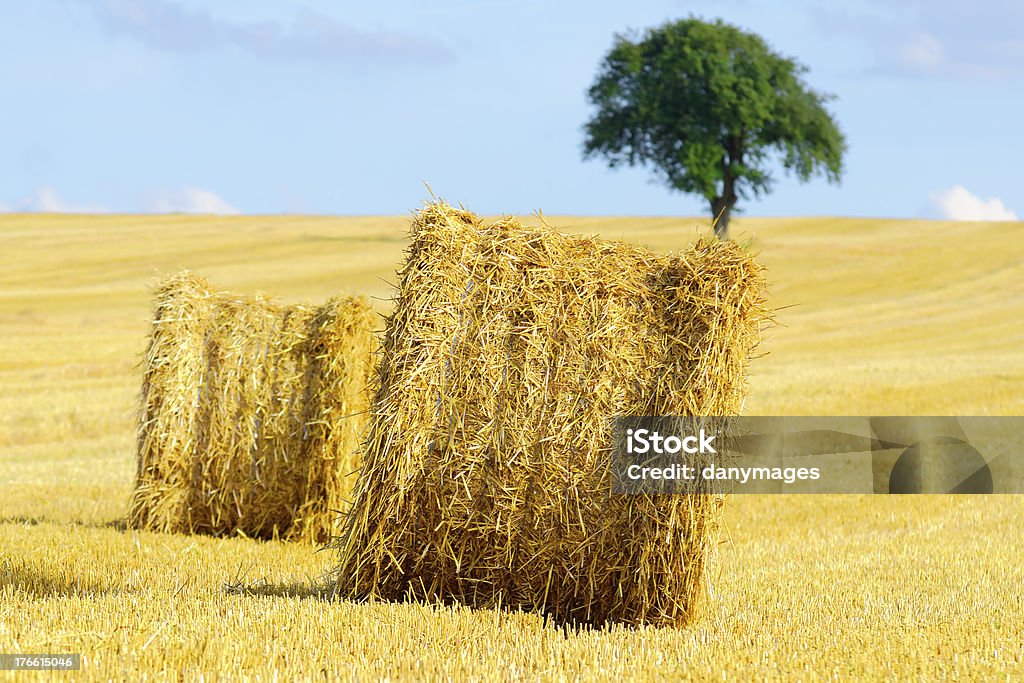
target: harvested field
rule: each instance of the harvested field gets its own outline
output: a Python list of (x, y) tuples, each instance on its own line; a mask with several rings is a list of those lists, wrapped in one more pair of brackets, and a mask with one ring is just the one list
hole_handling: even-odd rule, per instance
[[(341, 290), (365, 294), (385, 313), (407, 240), (408, 217), (0, 215), (4, 265), (0, 270), (0, 652), (83, 652), (83, 668), (67, 680), (94, 681), (226, 677), (259, 680), (743, 680), (1020, 680), (1024, 668), (1023, 496), (738, 496), (726, 500), (706, 612), (688, 627), (559, 628), (537, 615), (453, 606), (326, 599), (316, 579), (337, 564), (336, 555), (303, 543), (157, 533), (124, 528), (136, 474), (136, 419), (142, 358), (151, 326), (153, 273), (189, 269), (234, 292), (270, 291), (284, 300), (324, 302)], [(766, 272), (777, 319), (752, 366), (745, 413), (757, 415), (1024, 415), (1024, 224), (842, 218), (739, 218), (730, 226), (739, 238), (750, 237)], [(573, 233), (593, 233), (665, 252), (691, 244), (705, 221), (696, 217), (550, 217)], [(55, 676), (0, 672), (0, 680), (49, 680)]]

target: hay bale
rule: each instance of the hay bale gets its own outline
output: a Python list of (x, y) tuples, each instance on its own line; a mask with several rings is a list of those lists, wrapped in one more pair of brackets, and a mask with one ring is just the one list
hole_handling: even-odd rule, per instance
[(346, 508), (357, 468), (356, 453), (366, 418), (368, 375), (372, 368), (374, 313), (363, 298), (335, 298), (323, 306), (281, 305), (261, 296), (245, 297), (213, 292), (205, 281), (187, 272), (166, 280), (158, 289), (151, 335), (144, 359), (138, 442), (137, 480), (129, 519), (133, 527), (166, 532), (226, 534), (239, 532), (252, 537), (304, 538), (324, 541), (334, 533), (338, 511)]
[(339, 594), (353, 598), (453, 600), (481, 607), (508, 606), (544, 612), (563, 622), (684, 624), (694, 615), (716, 506), (713, 496), (611, 496), (612, 417), (622, 415), (736, 415), (742, 406), (746, 366), (764, 318), (764, 281), (759, 266), (735, 244), (705, 239), (678, 256), (657, 255), (637, 246), (525, 227), (508, 218), (488, 224), (470, 213), (438, 202), (419, 211), (393, 312), (387, 320), (356, 495), (344, 532), (334, 543), (340, 557), (336, 579)]

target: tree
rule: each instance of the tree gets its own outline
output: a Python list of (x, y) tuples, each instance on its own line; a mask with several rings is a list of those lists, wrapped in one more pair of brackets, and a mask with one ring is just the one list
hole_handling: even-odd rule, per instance
[(614, 46), (605, 57), (587, 98), (598, 110), (585, 125), (584, 159), (605, 156), (612, 169), (622, 164), (651, 167), (673, 190), (702, 195), (709, 203), (718, 236), (727, 240), (730, 216), (738, 199), (757, 197), (770, 191), (773, 179), (768, 165), (776, 152), (783, 167), (805, 182), (819, 172), (832, 182), (839, 182), (846, 145), (843, 135), (824, 105), (835, 97), (812, 90), (801, 78), (808, 68), (771, 50), (761, 37), (720, 21), (710, 23), (691, 17), (647, 30), (638, 41), (616, 34)]

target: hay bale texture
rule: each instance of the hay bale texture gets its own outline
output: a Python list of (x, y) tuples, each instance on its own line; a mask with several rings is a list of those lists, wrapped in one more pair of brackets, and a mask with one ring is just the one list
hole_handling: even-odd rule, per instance
[(562, 622), (682, 624), (694, 616), (717, 505), (712, 495), (660, 496), (611, 496), (612, 417), (623, 415), (736, 415), (745, 392), (745, 371), (765, 316), (764, 281), (760, 267), (736, 244), (704, 239), (681, 255), (659, 255), (637, 246), (523, 226), (508, 217), (489, 224), (466, 211), (435, 202), (418, 212), (393, 311), (387, 320), (356, 495), (344, 532), (335, 542), (340, 558), (336, 579), (338, 592), (346, 597), (456, 601), (480, 607), (507, 606), (545, 613)]
[(322, 306), (282, 305), (262, 296), (244, 297), (213, 291), (204, 280), (186, 272), (164, 281), (158, 288), (151, 334), (144, 360), (138, 439), (137, 481), (129, 515), (132, 527), (167, 532), (202, 533), (327, 540), (336, 531), (338, 511), (346, 509), (357, 469), (356, 453), (366, 420), (368, 375), (372, 369), (374, 313), (364, 298), (336, 298)]

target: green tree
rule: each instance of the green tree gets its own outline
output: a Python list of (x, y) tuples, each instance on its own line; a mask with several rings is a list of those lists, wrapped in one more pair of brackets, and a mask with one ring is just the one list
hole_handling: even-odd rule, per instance
[(604, 156), (612, 168), (622, 164), (651, 167), (674, 190), (702, 195), (709, 203), (718, 236), (727, 240), (730, 216), (738, 199), (756, 197), (771, 191), (772, 179), (768, 164), (775, 158), (804, 182), (819, 173), (838, 183), (846, 144), (840, 129), (823, 105), (834, 97), (812, 90), (801, 78), (808, 68), (771, 50), (761, 37), (720, 21), (711, 23), (691, 17), (647, 30), (637, 41), (618, 35), (587, 95), (597, 111), (585, 125), (584, 159)]

